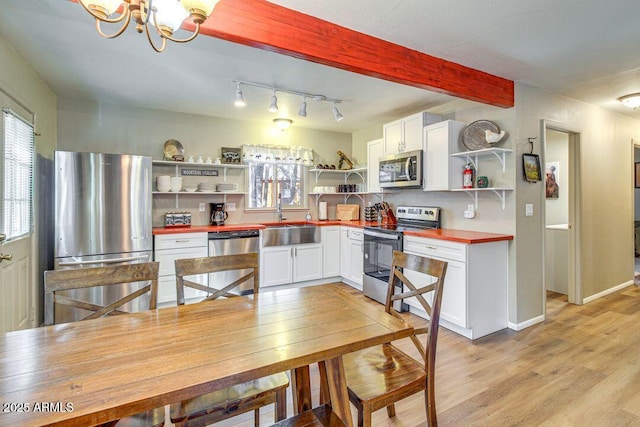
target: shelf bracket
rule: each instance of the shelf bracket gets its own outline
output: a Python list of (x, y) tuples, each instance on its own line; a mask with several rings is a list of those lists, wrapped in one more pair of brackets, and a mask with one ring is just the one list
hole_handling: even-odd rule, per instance
[[(506, 204), (506, 191), (503, 189), (494, 189), (490, 188), (485, 190), (490, 191), (495, 194), (500, 201), (501, 202), (502, 210), (505, 210)], [(468, 191), (462, 190), (471, 197), (474, 202), (475, 209), (477, 210), (478, 206), (478, 195), (479, 191), (475, 190), (476, 191)]]
[(478, 196), (477, 191), (463, 191), (473, 200), (474, 204), (474, 208), (477, 212), (478, 206)]
[(491, 190), (498, 198), (501, 202), (502, 206), (502, 210), (505, 210), (505, 201), (506, 197), (505, 196), (505, 190), (501, 190), (491, 189)]
[[(486, 151), (493, 155), (500, 161), (502, 168), (502, 172), (505, 173), (506, 169), (506, 152)], [(472, 156), (471, 155), (463, 154), (467, 161), (472, 164), (474, 170), (478, 171), (479, 167), (478, 155), (477, 153)]]

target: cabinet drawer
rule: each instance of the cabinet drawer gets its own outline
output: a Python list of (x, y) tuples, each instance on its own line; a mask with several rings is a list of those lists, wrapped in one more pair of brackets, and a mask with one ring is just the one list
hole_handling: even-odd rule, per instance
[(404, 251), (416, 253), (421, 255), (466, 262), (466, 255), (467, 245), (459, 243), (436, 239), (424, 238), (412, 236), (404, 236), (404, 247), (403, 245)]
[(207, 247), (208, 243), (208, 233), (178, 233), (180, 234), (162, 235), (155, 235), (155, 250), (164, 249), (169, 249), (193, 247)]
[(202, 257), (208, 256), (208, 250), (206, 246), (201, 248), (189, 248), (175, 249), (157, 250), (155, 253), (155, 261), (159, 261), (159, 276), (175, 275), (175, 260), (180, 259), (184, 259)]

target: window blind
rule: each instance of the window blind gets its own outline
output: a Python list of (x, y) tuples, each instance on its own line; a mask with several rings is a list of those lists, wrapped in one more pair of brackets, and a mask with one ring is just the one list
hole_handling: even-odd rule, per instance
[(4, 132), (3, 157), (3, 231), (6, 235), (8, 240), (13, 240), (30, 234), (33, 229), (33, 175), (34, 153), (34, 134), (33, 125), (22, 119), (10, 109), (4, 108), (3, 113)]

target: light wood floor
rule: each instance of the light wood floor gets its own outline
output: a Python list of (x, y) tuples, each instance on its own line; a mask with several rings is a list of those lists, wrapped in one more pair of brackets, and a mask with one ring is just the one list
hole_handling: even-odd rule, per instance
[[(505, 330), (474, 341), (468, 340), (440, 327), (437, 356), (436, 393), (439, 426), (640, 426), (640, 286), (631, 286), (583, 306), (569, 305), (564, 295), (547, 293), (547, 321), (519, 332)], [(373, 427), (412, 427), (425, 425), (424, 397), (422, 393), (396, 404), (397, 416), (389, 420), (384, 410), (376, 412), (373, 419)], [(215, 425), (222, 427), (254, 426), (252, 414), (245, 414)], [(271, 425), (273, 421), (272, 408), (264, 408), (261, 414), (261, 426)], [(313, 371), (312, 381), (317, 385), (317, 373)]]

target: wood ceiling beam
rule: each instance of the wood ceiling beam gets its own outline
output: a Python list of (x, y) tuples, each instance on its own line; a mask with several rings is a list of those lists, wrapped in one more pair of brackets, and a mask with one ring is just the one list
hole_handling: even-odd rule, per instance
[(289, 9), (261, 0), (221, 0), (216, 6), (212, 14), (201, 27), (201, 34), (298, 58), (369, 76), (491, 105), (508, 108), (514, 106), (514, 85), (513, 81), (496, 76), (392, 43)]

